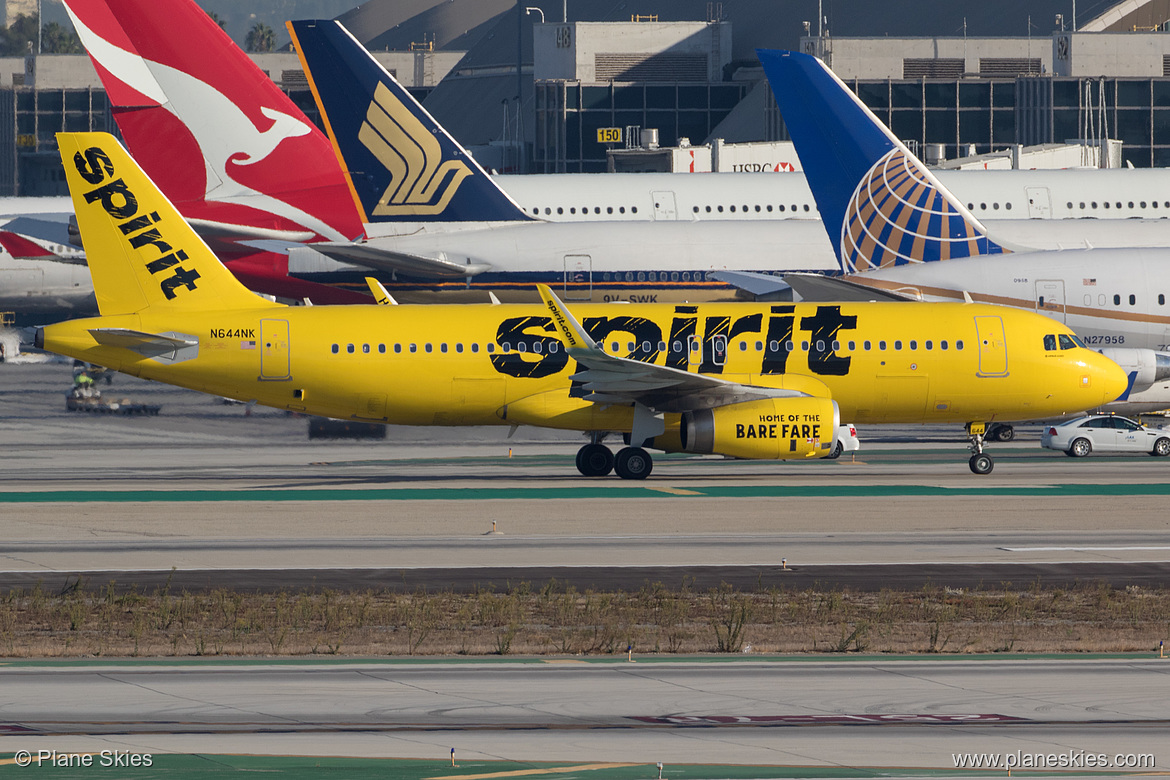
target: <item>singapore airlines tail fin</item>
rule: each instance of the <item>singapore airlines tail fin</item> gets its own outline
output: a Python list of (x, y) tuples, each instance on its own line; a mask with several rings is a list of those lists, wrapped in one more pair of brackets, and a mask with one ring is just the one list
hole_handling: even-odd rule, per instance
[(254, 62), (191, 0), (67, 0), (67, 10), (104, 86), (121, 133), (137, 160), (186, 217), (217, 225), (263, 228), (265, 237), (277, 230), (294, 241), (354, 240), (364, 229), (328, 140)]
[(468, 152), (382, 67), (338, 21), (297, 21), (287, 23), (297, 52), (343, 169), (347, 170), (354, 194), (366, 223), (402, 221), (518, 221), (531, 219), (502, 191)]
[(228, 271), (112, 135), (102, 133), (60, 133), (57, 139), (93, 280), (99, 309), (103, 316), (133, 314), (151, 308), (194, 308), (205, 310), (257, 309), (278, 306), (250, 292)]
[(794, 52), (757, 50), (842, 268), (847, 273), (891, 266), (1009, 252), (1013, 249), (989, 239), (986, 228), (938, 180), (818, 58)]

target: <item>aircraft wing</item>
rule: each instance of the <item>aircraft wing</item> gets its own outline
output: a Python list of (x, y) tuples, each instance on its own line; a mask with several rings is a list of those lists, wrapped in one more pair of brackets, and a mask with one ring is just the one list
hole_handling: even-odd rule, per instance
[(708, 274), (708, 277), (731, 285), (753, 296), (758, 300), (778, 299), (782, 296), (790, 294), (792, 288), (782, 277), (752, 272), (732, 271), (718, 271)]
[(198, 340), (163, 334), (156, 334), (121, 328), (95, 328), (88, 331), (98, 343), (107, 346), (129, 349), (146, 357), (157, 357), (174, 353), (181, 349), (198, 346)]
[(824, 301), (847, 301), (854, 302), (877, 301), (915, 301), (920, 299), (915, 293), (907, 291), (905, 293), (871, 287), (851, 277), (832, 277), (816, 274), (787, 273), (782, 279), (805, 301), (817, 302)]
[(375, 247), (368, 244), (340, 243), (318, 243), (310, 245), (312, 249), (332, 259), (384, 272), (394, 272), (425, 279), (459, 279), (477, 275), (492, 267), (486, 263), (459, 263), (448, 259), (428, 257)]
[[(0, 247), (17, 259), (57, 262), (66, 264), (85, 265), (86, 261), (84, 254), (78, 250), (68, 250), (71, 254), (59, 254), (44, 247), (29, 238), (37, 238), (59, 244), (62, 242), (23, 231), (13, 231), (6, 225), (0, 231)], [(25, 223), (31, 221), (24, 218), (18, 218), (14, 223)], [(62, 246), (69, 247), (68, 239)]]
[(596, 403), (613, 404), (639, 403), (653, 410), (675, 412), (711, 408), (753, 399), (804, 396), (800, 391), (749, 386), (708, 375), (704, 375), (607, 354), (597, 345), (554, 293), (545, 285), (537, 286), (569, 355), (584, 369), (570, 377), (578, 385), (574, 394)]

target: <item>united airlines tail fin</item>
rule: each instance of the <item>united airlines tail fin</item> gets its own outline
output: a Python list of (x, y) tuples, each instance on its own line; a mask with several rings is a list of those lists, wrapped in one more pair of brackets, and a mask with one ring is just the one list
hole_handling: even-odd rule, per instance
[(514, 221), (531, 219), (504, 193), (464, 148), (382, 67), (338, 21), (294, 21), (287, 25), (330, 137), (350, 181), (365, 222), (410, 221)]
[(137, 313), (149, 308), (187, 307), (209, 311), (231, 309), (255, 309), (278, 305), (262, 299), (248, 290), (225, 268), (157, 187), (111, 135), (104, 133), (59, 133), (58, 144), (101, 314), (105, 316)]
[(354, 240), (364, 229), (328, 140), (249, 57), (191, 0), (67, 0), (67, 9), (105, 87), (115, 119), (136, 159), (187, 218), (221, 225), (254, 227), (294, 236), (293, 240)]
[(794, 52), (757, 50), (843, 271), (854, 272), (895, 265), (946, 260), (1012, 251), (989, 238), (986, 229), (818, 58)]

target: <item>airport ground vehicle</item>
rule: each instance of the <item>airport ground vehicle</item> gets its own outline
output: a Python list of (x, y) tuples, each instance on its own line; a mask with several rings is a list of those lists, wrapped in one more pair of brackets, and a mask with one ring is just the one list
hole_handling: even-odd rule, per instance
[(1094, 415), (1086, 418), (1078, 418), (1047, 428), (1041, 437), (1041, 445), (1046, 448), (1063, 451), (1071, 457), (1084, 457), (1095, 451), (1106, 452), (1143, 452), (1151, 455), (1164, 457), (1170, 455), (1170, 431), (1147, 427), (1126, 417), (1110, 415)]
[(833, 448), (826, 457), (828, 459), (836, 459), (846, 452), (853, 452), (860, 449), (860, 442), (854, 424), (844, 423), (838, 427), (836, 442)]

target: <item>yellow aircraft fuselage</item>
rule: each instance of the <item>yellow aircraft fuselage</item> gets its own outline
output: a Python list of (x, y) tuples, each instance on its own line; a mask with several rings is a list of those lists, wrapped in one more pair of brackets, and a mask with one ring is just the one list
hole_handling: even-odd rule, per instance
[[(271, 406), (337, 418), (417, 425), (527, 424), (575, 430), (630, 431), (633, 407), (597, 404), (572, 395), (575, 363), (566, 353), (546, 309), (538, 305), (442, 305), (279, 307), (206, 312), (169, 309), (65, 322), (43, 328), (43, 348), (145, 378)], [(1045, 349), (1045, 334), (1072, 334), (1066, 327), (1040, 315), (987, 305), (882, 303), (784, 304), (713, 303), (692, 305), (580, 304), (569, 309), (607, 352), (756, 386), (792, 389), (835, 399), (845, 420), (857, 423), (930, 423), (1043, 418), (1091, 408), (1113, 400), (1124, 390), (1124, 377), (1115, 365), (1085, 348)], [(98, 343), (90, 329), (120, 329), (177, 335), (199, 342), (174, 356), (144, 357), (129, 349)]]

